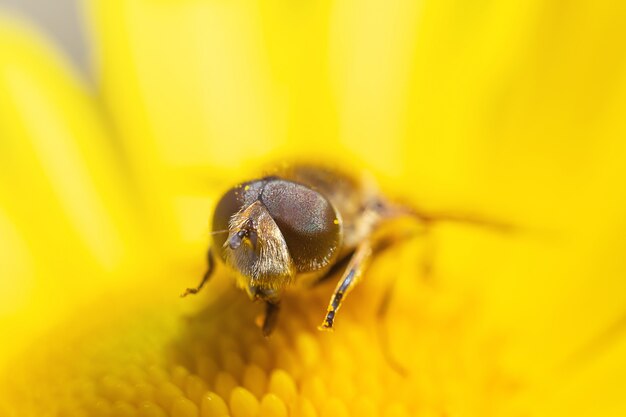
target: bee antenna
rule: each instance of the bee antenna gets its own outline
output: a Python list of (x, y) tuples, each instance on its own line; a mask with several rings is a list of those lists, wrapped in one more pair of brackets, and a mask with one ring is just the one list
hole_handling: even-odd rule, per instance
[(227, 229), (222, 229), (224, 230), (219, 230), (210, 232), (209, 235), (214, 235), (223, 233), (227, 233), (230, 231)]

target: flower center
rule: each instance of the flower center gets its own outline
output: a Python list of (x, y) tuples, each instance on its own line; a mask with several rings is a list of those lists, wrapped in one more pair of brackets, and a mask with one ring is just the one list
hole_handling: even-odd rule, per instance
[(175, 313), (176, 306), (150, 301), (122, 309), (108, 301), (53, 332), (12, 364), (0, 386), (8, 395), (0, 395), (1, 415), (16, 415), (163, 416), (212, 416), (229, 415), (236, 417), (299, 415), (303, 416), (390, 415), (396, 416), (495, 415), (516, 393), (515, 380), (505, 373), (498, 361), (503, 346), (498, 337), (482, 329), (478, 301), (460, 291), (440, 288), (409, 277), (399, 276), (385, 316), (380, 316), (380, 303), (390, 283), (384, 276), (386, 269), (381, 266), (372, 270), (338, 315), (336, 329), (333, 333), (318, 332), (316, 328), (334, 284), (288, 293), (284, 300), (278, 327), (269, 339), (263, 338), (256, 323), (264, 306), (252, 302), (240, 291), (228, 289), (213, 302), (206, 302), (201, 295), (195, 302), (204, 306), (194, 314)]

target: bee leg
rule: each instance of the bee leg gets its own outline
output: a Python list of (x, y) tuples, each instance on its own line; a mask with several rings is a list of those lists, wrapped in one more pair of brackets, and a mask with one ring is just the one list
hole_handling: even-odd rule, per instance
[(318, 328), (321, 330), (332, 330), (336, 314), (340, 307), (343, 300), (359, 281), (367, 265), (367, 262), (372, 254), (372, 246), (370, 241), (366, 240), (358, 246), (348, 265), (335, 289), (328, 306), (327, 312), (323, 322)]
[(433, 279), (433, 275), (437, 245), (435, 235), (430, 224), (427, 224), (423, 232), (423, 239), (424, 245), (420, 263), (421, 277), (424, 282), (432, 283)]
[(195, 294), (199, 292), (208, 281), (212, 274), (214, 269), (214, 257), (212, 249), (210, 248), (207, 253), (207, 269), (200, 283), (197, 287), (193, 288), (187, 288), (183, 294), (181, 294), (181, 297), (185, 297), (190, 294)]
[(266, 301), (266, 312), (264, 320), (262, 326), (262, 330), (263, 336), (268, 337), (273, 331), (278, 321), (278, 316), (280, 309), (280, 305), (279, 301)]
[(391, 302), (393, 296), (393, 292), (395, 287), (396, 280), (394, 277), (388, 284), (384, 292), (377, 310), (377, 322), (378, 324), (377, 329), (381, 345), (382, 353), (388, 364), (395, 372), (404, 377), (408, 376), (408, 371), (399, 361), (395, 359), (391, 349), (387, 327), (385, 321)]

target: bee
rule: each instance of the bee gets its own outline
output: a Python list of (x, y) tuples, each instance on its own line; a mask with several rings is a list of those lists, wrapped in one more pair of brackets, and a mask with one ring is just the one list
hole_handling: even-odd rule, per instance
[(408, 217), (426, 226), (435, 221), (460, 221), (505, 228), (509, 226), (464, 216), (426, 214), (410, 206), (397, 203), (387, 198), (367, 179), (354, 177), (332, 169), (310, 165), (296, 165), (278, 170), (275, 174), (239, 184), (225, 193), (217, 203), (212, 220), (213, 242), (207, 253), (208, 267), (199, 285), (184, 292), (183, 297), (200, 291), (212, 276), (217, 259), (234, 273), (237, 286), (245, 291), (252, 300), (263, 300), (267, 306), (261, 332), (267, 337), (276, 325), (282, 295), (285, 289), (298, 282), (319, 282), (343, 268), (341, 276), (331, 297), (319, 330), (333, 330), (337, 313), (348, 295), (360, 281), (371, 258), (398, 236), (379, 236), (387, 223), (399, 218)]

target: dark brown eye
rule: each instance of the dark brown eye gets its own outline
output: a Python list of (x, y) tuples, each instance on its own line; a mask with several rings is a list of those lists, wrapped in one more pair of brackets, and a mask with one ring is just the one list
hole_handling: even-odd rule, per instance
[[(221, 231), (229, 229), (229, 222), (231, 218), (235, 213), (239, 212), (242, 207), (246, 207), (258, 199), (260, 193), (267, 180), (257, 180), (241, 184), (231, 189), (223, 195), (215, 208), (212, 225), (213, 231)], [(228, 233), (218, 233), (213, 236), (213, 245), (219, 255), (223, 253), (223, 245), (228, 237)]]
[(291, 256), (298, 271), (309, 271), (319, 269), (327, 265), (332, 259), (340, 243), (341, 237), (341, 226), (334, 208), (327, 199), (317, 192), (300, 184), (282, 180), (271, 180), (264, 185), (260, 198), (282, 233)]

